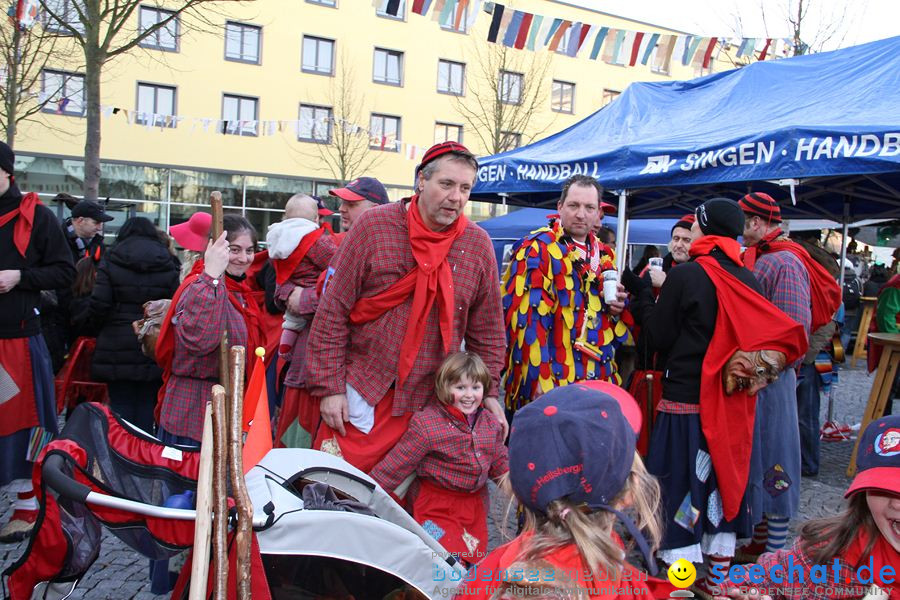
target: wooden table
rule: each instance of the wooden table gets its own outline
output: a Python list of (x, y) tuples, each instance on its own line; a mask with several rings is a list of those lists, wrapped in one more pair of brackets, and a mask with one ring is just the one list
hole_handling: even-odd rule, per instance
[(874, 314), (874, 310), (877, 298), (873, 297), (860, 297), (860, 316), (858, 329), (850, 366), (854, 369), (859, 358), (866, 358), (867, 353), (865, 340), (869, 330), (870, 324)]
[[(900, 333), (870, 333), (868, 339), (883, 346), (883, 351), (877, 369), (861, 425), (847, 471), (848, 477), (854, 477), (856, 470), (856, 458), (860, 439), (865, 428), (874, 420), (880, 418), (890, 397), (892, 385), (900, 366)], [(861, 343), (857, 339), (857, 344)]]

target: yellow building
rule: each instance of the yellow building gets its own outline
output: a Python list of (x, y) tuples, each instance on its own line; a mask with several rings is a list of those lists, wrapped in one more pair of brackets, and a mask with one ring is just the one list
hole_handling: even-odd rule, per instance
[[(577, 57), (566, 56), (566, 37), (555, 52), (507, 49), (507, 73), (490, 78), (485, 65), (505, 46), (486, 41), (493, 16), (482, 9), (461, 16), (458, 31), (455, 15), (438, 22), (435, 9), (424, 16), (412, 12), (413, 0), (401, 0), (399, 16), (387, 15), (388, 0), (375, 7), (367, 0), (257, 0), (253, 2), (203, 5), (210, 27), (188, 16), (107, 65), (102, 76), (102, 195), (133, 209), (120, 211), (114, 225), (132, 213), (148, 216), (162, 227), (179, 222), (207, 203), (209, 191), (221, 189), (227, 208), (243, 211), (263, 234), (289, 196), (297, 192), (324, 194), (342, 177), (328, 157), (339, 134), (363, 141), (362, 164), (374, 160), (375, 165), (345, 176), (373, 175), (386, 184), (393, 201), (410, 193), (414, 168), (424, 149), (437, 141), (457, 138), (479, 155), (491, 150), (463, 114), (502, 95), (506, 106), (527, 102), (527, 91), (537, 84), (540, 94), (528, 127), (502, 132), (505, 146), (512, 147), (569, 127), (610, 101), (632, 81), (692, 78), (700, 73), (673, 60), (672, 65), (626, 66), (589, 59), (590, 48), (583, 48)], [(62, 63), (44, 75), (44, 94), (55, 93), (40, 123), (22, 123), (16, 142), (18, 180), (23, 190), (38, 191), (47, 201), (59, 191), (81, 196), (85, 118), (80, 75)], [(512, 8), (544, 16), (627, 30), (668, 33), (672, 31), (551, 0), (517, 0)], [(149, 4), (134, 11), (135, 29), (156, 21), (165, 13)], [(489, 207), (472, 203), (472, 216), (477, 219), (489, 215)], [(73, 0), (53, 0), (63, 8)]]

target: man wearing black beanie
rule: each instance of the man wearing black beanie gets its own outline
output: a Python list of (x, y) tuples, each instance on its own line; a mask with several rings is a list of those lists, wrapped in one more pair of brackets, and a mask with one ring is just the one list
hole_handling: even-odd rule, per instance
[[(663, 493), (665, 534), (658, 556), (669, 564), (682, 557), (692, 562), (706, 562), (707, 572), (717, 566), (728, 569), (738, 538), (748, 537), (753, 527), (747, 483), (756, 474), (748, 472), (751, 465), (752, 429), (740, 425), (741, 420), (752, 422), (753, 400), (759, 380), (751, 379), (730, 396), (721, 382), (736, 348), (748, 352), (770, 348), (793, 358), (806, 338), (792, 329), (796, 325), (762, 297), (758, 281), (742, 264), (737, 236), (743, 232), (743, 212), (735, 201), (713, 197), (695, 210), (689, 261), (670, 271), (655, 304), (645, 315), (643, 335), (647, 335), (649, 348), (658, 353), (658, 367), (664, 373), (661, 398), (651, 438), (647, 464), (648, 471), (659, 478)], [(701, 579), (694, 588), (712, 596), (709, 583)], [(768, 333), (781, 340), (770, 344)]]
[(34, 527), (38, 507), (31, 484), (32, 462), (40, 449), (57, 431), (53, 373), (48, 350), (41, 333), (40, 315), (38, 309), (41, 291), (70, 286), (74, 278), (74, 266), (59, 224), (51, 210), (41, 204), (36, 194), (22, 195), (14, 181), (14, 155), (10, 147), (0, 141), (0, 376), (8, 385), (0, 385), (0, 405), (4, 414), (0, 424), (0, 486), (8, 486), (8, 492), (18, 494), (11, 520), (0, 529), (0, 542), (23, 540)]

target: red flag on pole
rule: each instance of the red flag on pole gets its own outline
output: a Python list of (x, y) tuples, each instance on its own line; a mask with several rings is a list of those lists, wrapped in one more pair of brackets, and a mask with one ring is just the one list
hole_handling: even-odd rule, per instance
[(273, 448), (273, 443), (267, 392), (264, 361), (263, 360), (264, 352), (263, 348), (258, 348), (254, 365), (244, 398), (243, 415), (243, 430), (247, 433), (242, 452), (244, 473), (245, 474), (263, 458), (267, 452)]

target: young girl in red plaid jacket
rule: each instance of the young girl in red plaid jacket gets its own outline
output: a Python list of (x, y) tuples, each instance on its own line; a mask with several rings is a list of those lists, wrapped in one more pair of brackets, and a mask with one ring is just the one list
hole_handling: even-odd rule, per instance
[(411, 504), (414, 518), (450, 553), (469, 563), (474, 563), (485, 553), (488, 538), (487, 523), (488, 495), (486, 485), (488, 477), (496, 480), (509, 471), (508, 456), (501, 427), (496, 418), (482, 409), (482, 399), (491, 382), (490, 372), (481, 358), (474, 354), (459, 352), (446, 357), (436, 374), (435, 394), (437, 401), (432, 401), (411, 418), (407, 431), (396, 445), (371, 471), (371, 476), (387, 491), (393, 493), (404, 480), (414, 472), (417, 476), (417, 489)]
[[(845, 495), (849, 500), (847, 510), (841, 515), (808, 522), (801, 527), (799, 538), (791, 549), (762, 554), (755, 565), (744, 565), (740, 572), (714, 574), (713, 582), (734, 598), (769, 597), (773, 600), (782, 598), (842, 600), (867, 596), (900, 600), (900, 416), (894, 415), (875, 420), (865, 429), (859, 442), (857, 458), (857, 474)], [(874, 591), (870, 586), (877, 586), (881, 591)]]

